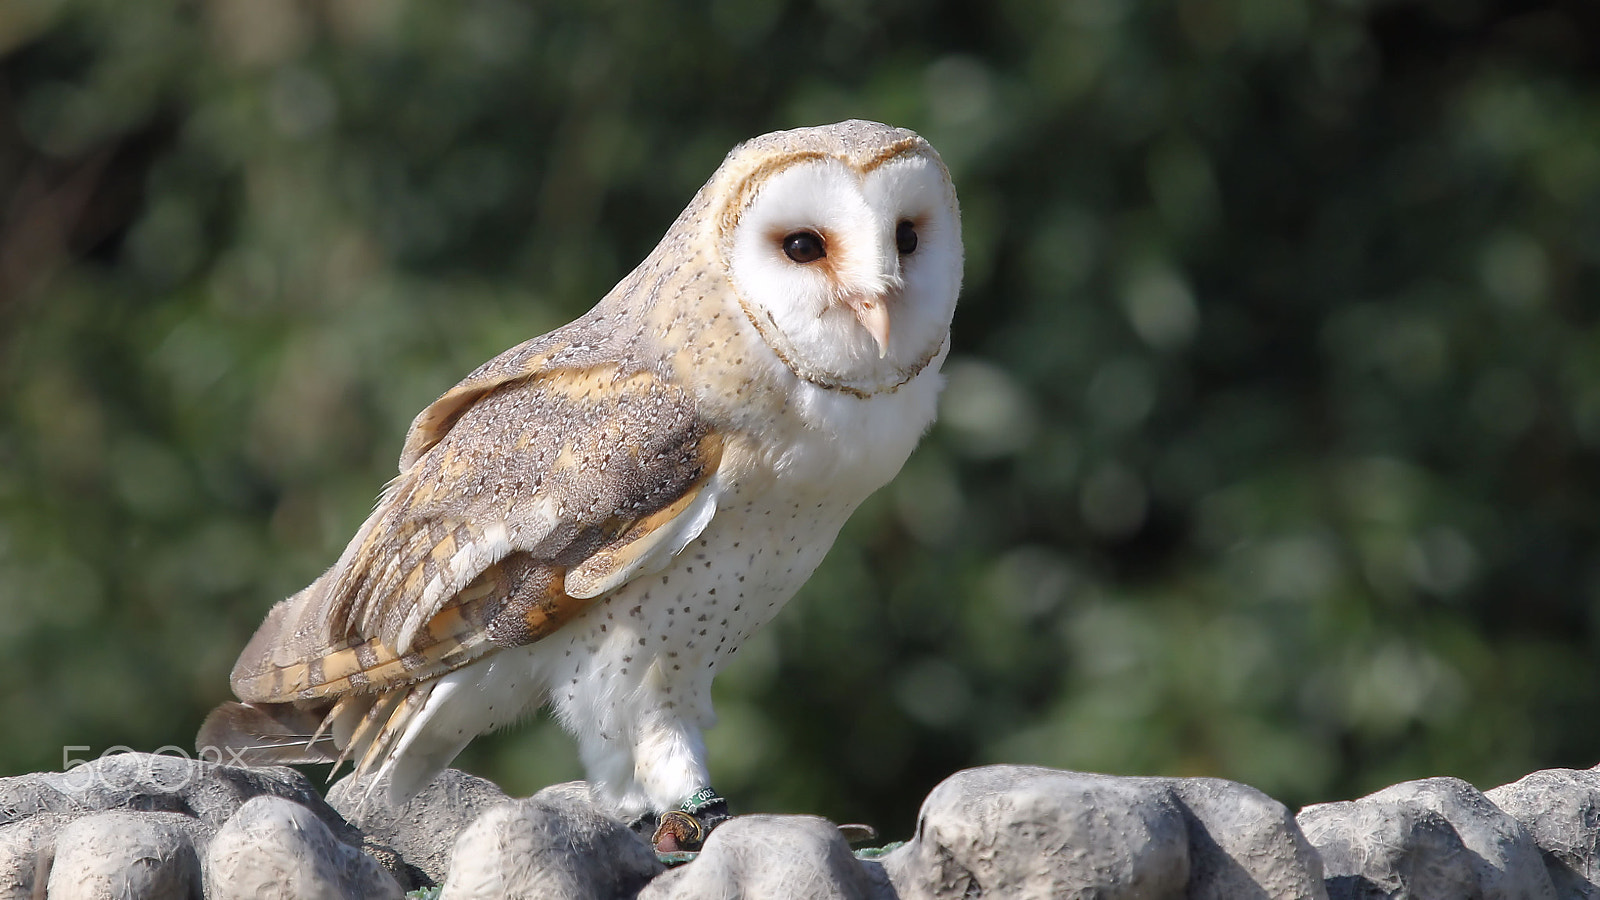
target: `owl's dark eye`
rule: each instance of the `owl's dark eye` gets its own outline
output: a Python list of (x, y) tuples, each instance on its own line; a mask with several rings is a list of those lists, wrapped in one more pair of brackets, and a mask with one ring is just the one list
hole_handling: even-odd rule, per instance
[(799, 264), (811, 263), (824, 257), (826, 253), (823, 241), (820, 235), (810, 231), (798, 231), (784, 236), (782, 243), (784, 253), (791, 260)]
[(898, 251), (901, 255), (908, 255), (915, 251), (918, 245), (918, 236), (914, 224), (908, 220), (903, 220), (898, 225), (896, 231), (896, 244)]

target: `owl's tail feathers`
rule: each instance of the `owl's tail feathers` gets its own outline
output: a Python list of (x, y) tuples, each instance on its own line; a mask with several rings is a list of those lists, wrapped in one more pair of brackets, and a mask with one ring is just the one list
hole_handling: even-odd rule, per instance
[(326, 763), (334, 762), (340, 755), (332, 734), (325, 724), (334, 705), (331, 701), (304, 703), (243, 703), (230, 701), (219, 705), (207, 716), (196, 737), (196, 745), (203, 758), (218, 758), (225, 765), (261, 766)]
[(226, 702), (215, 708), (203, 723), (195, 741), (202, 757), (231, 765), (260, 766), (333, 763), (330, 782), (345, 762), (357, 761), (356, 776), (366, 776), (386, 762), (431, 693), (431, 682), (377, 695), (354, 695), (289, 702)]

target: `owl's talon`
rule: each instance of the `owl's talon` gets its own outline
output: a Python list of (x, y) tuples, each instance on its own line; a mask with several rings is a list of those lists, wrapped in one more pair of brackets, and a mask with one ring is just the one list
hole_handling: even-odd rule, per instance
[(702, 822), (693, 815), (679, 810), (673, 810), (662, 815), (657, 828), (652, 837), (652, 842), (657, 853), (669, 853), (699, 849), (703, 844), (708, 831)]
[(658, 853), (670, 853), (699, 850), (713, 830), (731, 817), (725, 800), (708, 787), (691, 796), (679, 809), (669, 811), (661, 815), (651, 840)]

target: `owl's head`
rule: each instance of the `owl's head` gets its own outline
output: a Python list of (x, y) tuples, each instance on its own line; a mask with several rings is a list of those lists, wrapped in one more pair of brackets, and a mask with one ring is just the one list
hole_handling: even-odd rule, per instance
[(912, 131), (855, 120), (833, 125), (768, 134), (736, 147), (713, 178), (711, 218), (721, 259), (743, 310), (768, 345), (800, 377), (815, 384), (868, 394), (892, 389), (914, 377), (944, 350), (963, 272), (959, 205), (947, 170), (933, 147)]

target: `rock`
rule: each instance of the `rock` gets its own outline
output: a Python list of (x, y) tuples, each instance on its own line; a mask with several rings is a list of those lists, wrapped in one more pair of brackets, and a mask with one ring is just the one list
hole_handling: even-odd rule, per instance
[(1017, 766), (993, 766), (959, 773), (935, 788), (923, 806), (915, 839), (883, 859), (884, 871), (902, 898), (962, 897), (968, 891), (1029, 896), (1237, 898), (1325, 898), (1320, 861), (1286, 807), (1250, 787), (1221, 780), (1114, 777)]
[(1191, 900), (1293, 900), (1326, 898), (1321, 860), (1286, 807), (1256, 789), (1234, 782), (1211, 778), (1167, 779), (1169, 787), (1192, 817), (1188, 823), (1190, 874), (1185, 896)]
[(56, 852), (48, 876), (48, 896), (53, 900), (69, 900), (97, 898), (170, 900), (201, 899), (201, 870), (185, 815), (174, 813), (143, 813), (112, 811), (79, 818), (62, 828), (56, 836)]
[[(510, 799), (496, 784), (454, 769), (447, 769), (417, 796), (398, 809), (365, 792), (373, 779), (342, 779), (331, 788), (326, 799), (333, 808), (352, 821), (358, 821), (365, 835), (363, 847), (375, 855), (395, 853), (405, 866), (413, 867), (430, 883), (444, 882), (457, 837), (470, 823), (489, 808)], [(395, 873), (407, 889), (421, 885), (408, 882), (405, 871)]]
[[(169, 828), (182, 832), (196, 858), (204, 858), (213, 835), (252, 797), (277, 797), (306, 809), (324, 830), (342, 842), (358, 845), (362, 836), (323, 801), (303, 774), (288, 768), (238, 768), (164, 754), (127, 753), (108, 755), (65, 771), (0, 778), (0, 886), (11, 896), (30, 896), (45, 877), (54, 893), (78, 864), (101, 863), (100, 859), (85, 856), (75, 822), (114, 814), (82, 834), (98, 834), (94, 829), (113, 827), (128, 829), (128, 834), (159, 841)], [(136, 870), (149, 864), (129, 860), (129, 885), (144, 883)], [(147, 817), (154, 833), (132, 822)]]
[(380, 898), (398, 900), (404, 895), (398, 883), (375, 860), (340, 839), (310, 809), (277, 796), (263, 796), (246, 802), (212, 839), (206, 855), (205, 880), (207, 900), (296, 900), (300, 898)]
[[(694, 862), (666, 873), (645, 840), (608, 814), (581, 782), (556, 786), (516, 802), (488, 782), (451, 769), (402, 808), (374, 805), (358, 782), (340, 782), (325, 803), (303, 776), (289, 769), (240, 769), (160, 755), (126, 754), (59, 772), (0, 779), (0, 897), (169, 897), (220, 900), (238, 897), (377, 897), (394, 900), (407, 888), (443, 881), (443, 900), (479, 897), (591, 897), (654, 900), (723, 895), (871, 900), (954, 900), (970, 896), (1354, 900), (1387, 897), (1511, 900), (1600, 899), (1600, 770), (1546, 770), (1483, 794), (1457, 779), (1437, 778), (1400, 784), (1355, 801), (1310, 806), (1294, 819), (1282, 805), (1247, 786), (1215, 779), (1114, 777), (1019, 766), (993, 766), (957, 773), (929, 793), (911, 841), (876, 861), (855, 860), (834, 825), (810, 816), (745, 816), (724, 823)], [(359, 811), (368, 831), (364, 835), (339, 814)]]
[(1526, 829), (1538, 846), (1558, 897), (1576, 900), (1597, 900), (1600, 896), (1600, 770), (1551, 769), (1533, 773), (1516, 782), (1486, 791), (1487, 798)]
[(108, 755), (62, 772), (32, 774), (0, 779), (0, 826), (46, 814), (69, 820), (94, 812), (118, 809), (181, 813), (195, 818), (210, 834), (223, 825), (245, 801), (264, 795), (281, 797), (309, 808), (336, 836), (353, 843), (359, 842), (359, 834), (321, 798), (304, 775), (288, 767), (240, 768), (160, 754), (127, 753)]
[(1533, 839), (1522, 826), (1469, 784), (1454, 778), (1436, 778), (1399, 784), (1355, 801), (1322, 804), (1306, 808), (1299, 816), (1300, 827), (1322, 856), (1330, 899), (1407, 896), (1418, 900), (1481, 897), (1485, 900), (1553, 900), (1557, 896)]
[(45, 815), (33, 817), (0, 827), (0, 898), (32, 898), (46, 884), (54, 853), (54, 836), (61, 823), (59, 817)]
[(957, 773), (937, 786), (923, 803), (914, 839), (881, 860), (898, 897), (908, 900), (956, 898), (974, 895), (1016, 897), (1182, 898), (1190, 873), (1189, 840), (1183, 811), (1163, 780), (1113, 777), (1018, 766), (990, 766)]
[(1433, 811), (1373, 802), (1349, 801), (1308, 806), (1299, 816), (1301, 827), (1322, 857), (1330, 900), (1408, 896), (1421, 898), (1477, 896), (1477, 888), (1464, 845), (1444, 817)]
[(492, 806), (459, 834), (439, 900), (466, 900), (470, 898), (631, 898), (664, 868), (646, 841), (621, 822), (606, 815), (592, 799), (586, 784), (575, 782), (546, 788), (532, 797)]
[(876, 897), (892, 897), (885, 884), (875, 884), (866, 866), (855, 859), (836, 825), (818, 817), (751, 815), (730, 819), (711, 834), (698, 858), (691, 864), (667, 872), (649, 883), (638, 895), (638, 900), (687, 900), (691, 898), (735, 896), (752, 900), (869, 900)]

